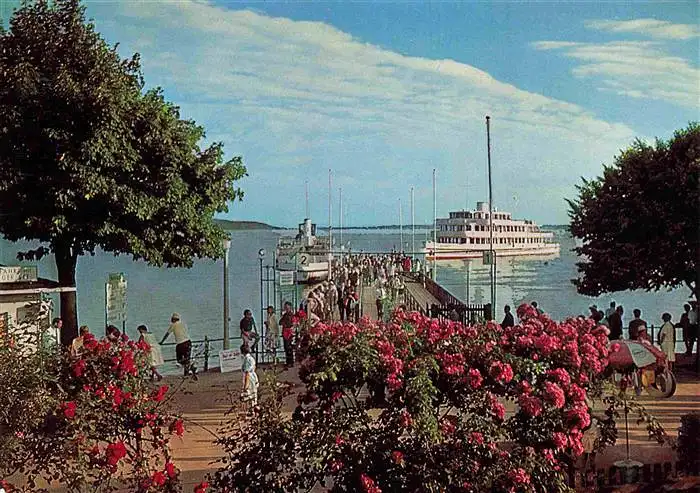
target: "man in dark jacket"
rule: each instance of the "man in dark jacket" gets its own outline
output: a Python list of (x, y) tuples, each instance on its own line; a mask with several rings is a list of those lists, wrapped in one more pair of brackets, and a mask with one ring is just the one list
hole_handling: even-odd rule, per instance
[(623, 328), (622, 316), (624, 312), (622, 306), (617, 306), (616, 311), (610, 315), (608, 319), (609, 327), (610, 332), (609, 337), (610, 340), (618, 340), (622, 338), (622, 326)]
[(511, 312), (511, 308), (509, 305), (505, 305), (504, 309), (505, 315), (501, 325), (502, 328), (513, 327), (514, 325), (514, 318)]

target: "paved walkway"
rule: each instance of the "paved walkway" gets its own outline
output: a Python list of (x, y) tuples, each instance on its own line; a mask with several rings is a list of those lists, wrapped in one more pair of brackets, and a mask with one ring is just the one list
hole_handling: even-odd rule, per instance
[[(200, 481), (206, 473), (214, 471), (217, 467), (211, 463), (222, 455), (222, 450), (212, 443), (215, 434), (225, 418), (224, 414), (230, 407), (227, 397), (227, 387), (232, 388), (234, 397), (238, 395), (240, 372), (225, 374), (210, 372), (201, 375), (199, 382), (186, 381), (183, 388), (186, 392), (178, 392), (173, 402), (186, 418), (188, 431), (182, 439), (174, 439), (172, 444), (176, 464), (181, 468), (186, 485), (193, 485)], [(647, 410), (657, 417), (671, 437), (676, 438), (681, 416), (700, 408), (700, 378), (695, 374), (686, 370), (679, 370), (677, 374), (679, 382), (676, 394), (669, 399), (657, 400), (645, 395), (640, 398)], [(629, 424), (630, 430), (631, 455), (634, 459), (650, 464), (675, 460), (673, 449), (649, 441), (643, 425), (637, 425), (635, 417), (630, 415)], [(608, 468), (617, 460), (625, 459), (624, 421), (620, 420), (618, 445), (607, 449), (595, 459), (595, 468)], [(303, 390), (295, 368), (281, 373), (280, 380), (294, 385), (297, 392)], [(295, 394), (285, 401), (284, 411), (289, 415), (296, 405)], [(179, 383), (180, 378), (168, 377), (168, 384), (175, 388)], [(507, 405), (508, 414), (514, 412), (513, 405)], [(186, 486), (184, 491), (191, 489)]]

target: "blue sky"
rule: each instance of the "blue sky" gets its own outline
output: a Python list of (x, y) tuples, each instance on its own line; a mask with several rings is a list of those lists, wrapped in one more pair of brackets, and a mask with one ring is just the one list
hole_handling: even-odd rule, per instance
[[(108, 42), (120, 42), (121, 53), (141, 52), (146, 83), (163, 87), (168, 98), (181, 107), (183, 115), (205, 126), (208, 140), (224, 141), (227, 156), (242, 155), (251, 175), (240, 183), (247, 192), (243, 202), (232, 204), (228, 217), (294, 226), (304, 214), (304, 181), (309, 179), (311, 215), (318, 224), (328, 222), (328, 168), (333, 170), (333, 223), (339, 223), (338, 187), (343, 187), (345, 223), (351, 225), (398, 223), (399, 197), (403, 202), (404, 224), (410, 223), (410, 186), (415, 188), (417, 223), (432, 221), (431, 168), (437, 168), (439, 216), (487, 197), (485, 115), (491, 115), (495, 206), (542, 223), (567, 222), (565, 197), (572, 197), (580, 176), (597, 177), (605, 163), (635, 138), (667, 137), (697, 117), (700, 94), (698, 2), (635, 3), (631, 2), (528, 3), (446, 2), (209, 2), (185, 0), (176, 2), (88, 2), (88, 12)], [(12, 4), (1, 0), (0, 11), (5, 18)]]

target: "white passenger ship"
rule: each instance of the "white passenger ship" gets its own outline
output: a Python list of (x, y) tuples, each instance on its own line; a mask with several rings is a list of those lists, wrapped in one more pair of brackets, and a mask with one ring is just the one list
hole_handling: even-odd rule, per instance
[(290, 271), (295, 272), (295, 283), (311, 283), (328, 279), (330, 262), (332, 258), (329, 237), (316, 237), (316, 225), (311, 223), (310, 219), (306, 218), (303, 223), (299, 224), (298, 234), (294, 237), (281, 237), (278, 241), (276, 252), (276, 268), (280, 271)]
[[(427, 241), (424, 250), (427, 260), (452, 260), (482, 258), (485, 251), (490, 251), (489, 208), (487, 202), (477, 202), (476, 210), (450, 212), (449, 218), (437, 218), (437, 242)], [(512, 219), (511, 213), (493, 210), (493, 248), (496, 257), (539, 256), (559, 256), (560, 246), (554, 239), (553, 233), (541, 230), (533, 221)]]

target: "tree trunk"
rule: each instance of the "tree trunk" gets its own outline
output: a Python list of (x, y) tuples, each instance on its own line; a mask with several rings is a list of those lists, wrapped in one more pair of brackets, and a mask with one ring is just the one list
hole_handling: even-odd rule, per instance
[[(77, 309), (76, 291), (60, 292), (60, 316), (63, 322), (63, 326), (61, 332), (61, 344), (69, 347), (73, 340), (78, 334)], [(72, 252), (68, 243), (56, 244), (55, 251), (55, 258), (58, 274), (58, 281), (61, 287), (76, 287), (75, 277), (77, 258)]]

